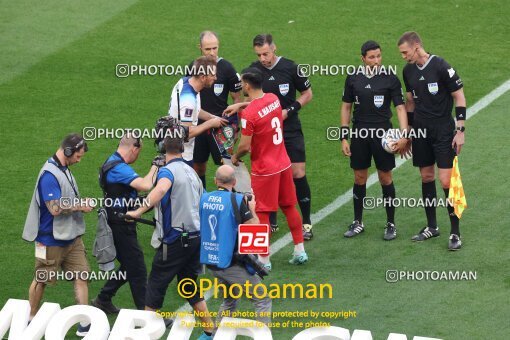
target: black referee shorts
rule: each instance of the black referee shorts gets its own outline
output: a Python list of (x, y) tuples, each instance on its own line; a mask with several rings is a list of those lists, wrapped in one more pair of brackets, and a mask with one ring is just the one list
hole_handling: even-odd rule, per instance
[[(373, 157), (377, 169), (384, 172), (391, 171), (395, 166), (395, 156), (385, 151), (382, 146), (381, 139), (376, 136), (381, 136), (382, 132), (376, 132), (380, 129), (385, 131), (393, 127), (389, 121), (382, 123), (375, 123), (371, 124), (367, 123), (355, 123), (353, 126), (353, 133), (350, 145), (351, 154), (350, 159), (350, 165), (352, 169), (357, 170), (367, 169), (371, 167), (371, 161)], [(366, 136), (366, 138), (360, 138), (360, 136)], [(358, 132), (357, 136), (354, 132)]]
[(287, 152), (292, 163), (301, 163), (306, 162), (305, 144), (304, 137), (302, 130), (296, 130), (292, 131), (283, 133), (284, 143)]
[(194, 148), (193, 159), (194, 163), (206, 163), (211, 155), (215, 164), (217, 165), (221, 165), (221, 156), (217, 145), (210, 131), (207, 131), (195, 137), (195, 143)]
[[(426, 119), (420, 118), (415, 116), (413, 126), (417, 136), (412, 141), (413, 165), (416, 167), (425, 167), (437, 164), (437, 168), (447, 169), (452, 168), (455, 153), (452, 147), (452, 143), (455, 132), (455, 124), (453, 117), (449, 116), (444, 118), (436, 119)], [(418, 133), (418, 129), (425, 131), (426, 137), (421, 137)]]
[[(179, 237), (175, 242), (167, 245), (167, 260), (163, 262), (163, 245), (158, 248), (153, 260), (152, 269), (148, 279), (145, 302), (146, 306), (156, 310), (162, 307), (164, 300), (165, 294), (171, 281), (177, 276), (178, 281), (188, 278), (197, 282), (198, 275), (201, 271), (200, 256), (200, 237), (196, 237), (188, 241), (189, 246), (184, 248)], [(187, 299), (191, 306), (203, 300), (198, 292), (192, 297)]]

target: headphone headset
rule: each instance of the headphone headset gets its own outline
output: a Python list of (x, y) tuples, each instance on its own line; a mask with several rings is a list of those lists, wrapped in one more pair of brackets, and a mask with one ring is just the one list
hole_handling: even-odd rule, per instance
[(74, 146), (68, 146), (64, 147), (63, 151), (65, 157), (70, 157), (78, 150), (83, 147), (86, 153), (88, 151), (88, 147), (84, 139), (82, 139)]
[[(175, 125), (168, 128), (169, 134), (168, 132), (170, 138), (178, 141), (179, 150), (180, 154), (184, 152), (184, 146), (187, 139), (188, 133), (188, 132), (187, 128), (181, 125)], [(164, 143), (164, 139), (159, 142), (158, 146), (158, 150), (165, 152)]]
[(141, 139), (142, 138), (138, 137), (137, 136), (136, 141), (133, 145), (133, 146), (137, 148), (141, 148)]

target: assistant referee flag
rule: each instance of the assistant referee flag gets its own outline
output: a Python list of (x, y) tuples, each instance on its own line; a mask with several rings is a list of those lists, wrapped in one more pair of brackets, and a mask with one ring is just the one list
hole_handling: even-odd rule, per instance
[(449, 193), (449, 201), (453, 204), (455, 215), (460, 219), (464, 210), (467, 208), (467, 204), (464, 192), (459, 169), (458, 162), (458, 158), (456, 155), (453, 163), (453, 167), (451, 175)]

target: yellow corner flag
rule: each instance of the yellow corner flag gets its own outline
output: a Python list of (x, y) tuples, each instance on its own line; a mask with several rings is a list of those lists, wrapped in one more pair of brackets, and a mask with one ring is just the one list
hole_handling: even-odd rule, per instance
[(458, 164), (458, 158), (459, 157), (455, 156), (450, 180), (450, 185), (448, 198), (454, 208), (455, 215), (460, 219), (464, 210), (467, 208), (467, 204), (464, 192), (459, 169)]

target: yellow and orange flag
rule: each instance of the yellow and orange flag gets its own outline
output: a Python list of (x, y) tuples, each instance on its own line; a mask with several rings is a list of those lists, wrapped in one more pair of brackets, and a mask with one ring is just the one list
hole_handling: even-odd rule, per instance
[(460, 219), (464, 210), (468, 207), (467, 204), (461, 179), (458, 163), (458, 158), (459, 157), (455, 156), (450, 180), (450, 185), (448, 198), (454, 208), (455, 215)]

